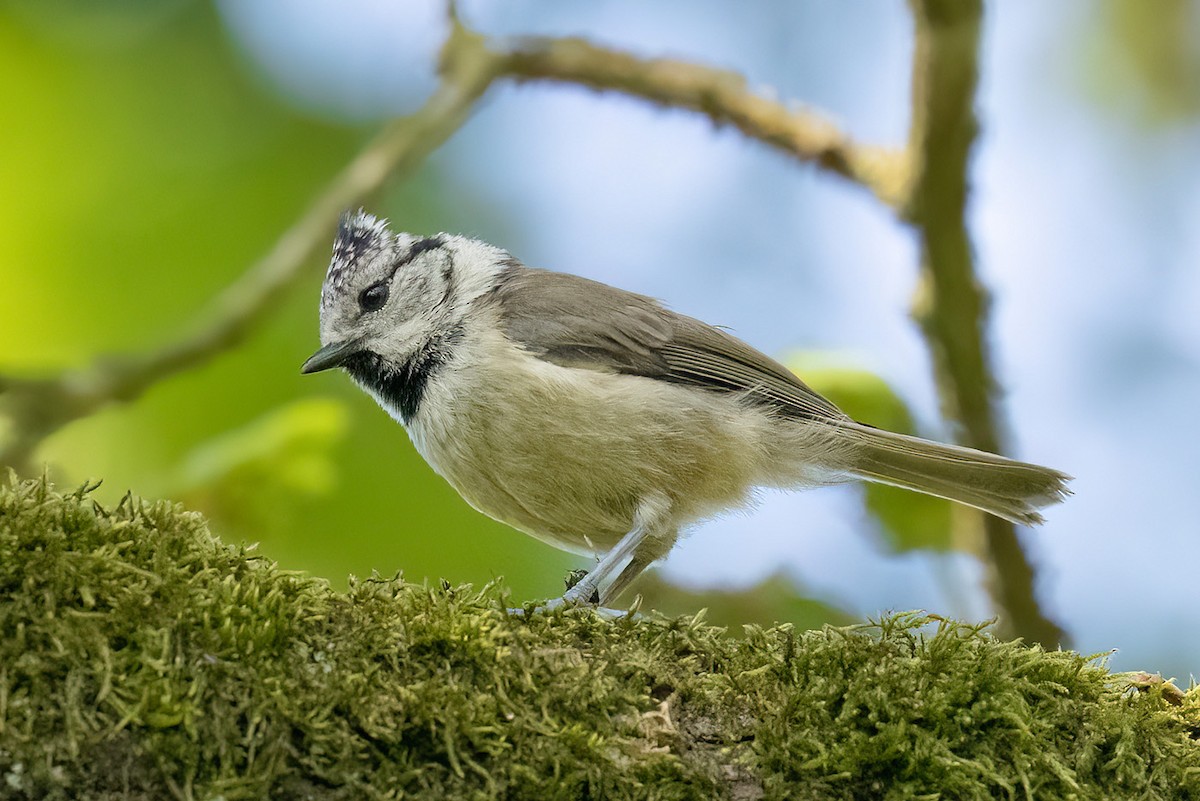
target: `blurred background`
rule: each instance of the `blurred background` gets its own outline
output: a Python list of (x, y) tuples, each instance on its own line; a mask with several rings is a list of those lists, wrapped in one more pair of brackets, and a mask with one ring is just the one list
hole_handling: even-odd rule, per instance
[[(985, 15), (970, 220), (981, 276), (996, 295), (991, 338), (1015, 455), (1074, 473), (1076, 495), (1021, 537), (1039, 569), (1039, 598), (1083, 653), (1120, 649), (1109, 664), (1183, 678), (1200, 671), (1200, 569), (1196, 504), (1200, 475), (1200, 1), (991, 3)], [(108, 0), (7, 0), (0, 10), (0, 373), (33, 375), (165, 342), (262, 253), (387, 118), (414, 110), (434, 87), (434, 58), (446, 29), (440, 4), (405, 0)], [(639, 101), (565, 86), (501, 86), (412, 180), (392, 185), (374, 210), (405, 231), (465, 233), (501, 245), (529, 264), (586, 275), (666, 300), (674, 309), (723, 325), (882, 425), (906, 418), (925, 436), (955, 436), (939, 415), (927, 351), (908, 314), (917, 271), (912, 233), (867, 193), (688, 113), (655, 111)], [(317, 300), (325, 262), (319, 260), (246, 345), (54, 434), (35, 455), (62, 486), (102, 476), (101, 498), (114, 501), (128, 490), (201, 508), (226, 541), (255, 541), (266, 556), (343, 586), (349, 573), (483, 583), (503, 575), (515, 602), (560, 594), (563, 573), (585, 564), (476, 514), (417, 457), (405, 434), (342, 374), (300, 377), (298, 367), (317, 345)], [(918, 534), (864, 501), (861, 487), (764, 495), (756, 509), (700, 525), (641, 586), (650, 602), (678, 612), (709, 605), (719, 623), (789, 620), (805, 626), (912, 607), (977, 620), (992, 614), (970, 533), (954, 529), (944, 509)], [(902, 2), (605, 3), (460, 2), (463, 20), (489, 35), (578, 34), (641, 54), (678, 56), (742, 72), (751, 82), (831, 113), (860, 142), (903, 145), (910, 115), (911, 17)]]

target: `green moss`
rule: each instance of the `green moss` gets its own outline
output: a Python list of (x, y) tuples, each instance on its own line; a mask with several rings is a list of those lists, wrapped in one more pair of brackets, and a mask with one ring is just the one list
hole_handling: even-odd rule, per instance
[(196, 514), (127, 497), (114, 509), (99, 508), (84, 491), (58, 496), (39, 481), (0, 488), (0, 798), (346, 798), (679, 799), (738, 798), (1200, 798), (1200, 749), (1190, 736), (1195, 693), (1174, 707), (1158, 691), (1139, 692), (1082, 656), (995, 641), (980, 629), (906, 614), (864, 626), (798, 633), (785, 626), (730, 638), (696, 618), (603, 620), (584, 610), (526, 617), (509, 616), (501, 587), (427, 587), (380, 579), (357, 582), (344, 594), (214, 538)]

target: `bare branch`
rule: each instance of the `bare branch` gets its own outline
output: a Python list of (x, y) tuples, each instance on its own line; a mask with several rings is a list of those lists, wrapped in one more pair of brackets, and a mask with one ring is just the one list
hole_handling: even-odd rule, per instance
[[(902, 214), (917, 230), (921, 249), (921, 281), (913, 311), (933, 356), (939, 390), (946, 415), (963, 423), (966, 444), (995, 453), (1004, 448), (995, 410), (998, 388), (985, 337), (988, 326), (990, 299), (987, 290), (976, 278), (973, 253), (965, 216), (969, 182), (968, 161), (978, 131), (974, 108), (978, 68), (979, 29), (982, 10), (981, 0), (911, 0), (916, 26), (913, 83), (913, 118), (908, 151), (913, 180)], [(1034, 571), (1018, 539), (1013, 524), (985, 514), (986, 546), (993, 574), (991, 589), (995, 603), (1007, 612), (1006, 623), (1016, 635), (1050, 647), (1062, 642), (1065, 633), (1040, 610), (1034, 591)]]
[(763, 142), (803, 162), (811, 163), (868, 189), (886, 205), (899, 207), (908, 175), (903, 154), (893, 149), (856, 144), (829, 119), (813, 111), (785, 104), (749, 90), (742, 75), (702, 65), (669, 59), (642, 59), (626, 53), (603, 48), (578, 38), (546, 39), (524, 39), (508, 54), (505, 73), (520, 81), (545, 80), (578, 84), (600, 91), (619, 91), (665, 107), (688, 109), (707, 115), (714, 123), (732, 125), (749, 137)]

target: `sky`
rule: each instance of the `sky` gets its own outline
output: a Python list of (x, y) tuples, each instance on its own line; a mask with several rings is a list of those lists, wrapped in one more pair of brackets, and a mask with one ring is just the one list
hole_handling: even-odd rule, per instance
[[(991, 4), (985, 22), (970, 222), (982, 278), (995, 295), (991, 333), (1014, 455), (1073, 473), (1075, 496), (1049, 512), (1047, 525), (1021, 534), (1040, 571), (1039, 595), (1085, 653), (1122, 649), (1109, 664), (1118, 669), (1140, 669), (1144, 653), (1181, 674), (1200, 671), (1200, 641), (1179, 634), (1200, 629), (1200, 582), (1196, 582), (1196, 495), (1200, 466), (1200, 272), (1200, 137), (1191, 118), (1155, 127), (1096, 100), (1089, 89), (1120, 62), (1073, 45), (1088, 34), (1091, 8), (1084, 2), (1025, 2)], [(493, 93), (467, 126), (432, 159), (451, 191), (465, 198), (446, 226), (504, 247), (531, 265), (581, 274), (663, 299), (672, 308), (730, 328), (740, 337), (777, 358), (798, 351), (823, 351), (884, 376), (909, 403), (927, 435), (948, 439), (954, 432), (940, 419), (926, 351), (908, 312), (917, 272), (912, 235), (867, 193), (687, 113), (656, 111), (635, 100), (568, 87), (506, 86)], [(912, 27), (905, 3), (876, 0), (851, 4), (765, 2), (752, 5), (705, 2), (488, 3), (460, 2), (463, 19), (491, 36), (578, 34), (640, 54), (682, 57), (739, 71), (751, 84), (824, 111), (862, 142), (903, 144), (908, 123)], [(818, 595), (865, 615), (885, 609), (935, 608), (971, 618), (989, 615), (978, 563), (964, 555), (888, 554), (865, 522), (854, 486), (801, 493), (770, 493), (751, 511), (700, 525), (664, 562), (665, 576), (688, 586), (746, 586), (781, 570)], [(316, 117), (378, 120), (414, 109), (435, 84), (431, 68), (443, 28), (439, 3), (345, 0), (340, 3), (226, 0), (218, 3), (232, 36), (262, 77)]]

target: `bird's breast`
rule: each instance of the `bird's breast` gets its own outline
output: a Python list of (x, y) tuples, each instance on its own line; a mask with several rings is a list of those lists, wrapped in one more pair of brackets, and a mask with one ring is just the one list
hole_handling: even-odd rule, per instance
[(745, 441), (747, 436), (760, 437), (762, 431), (748, 431), (745, 410), (732, 399), (645, 378), (555, 365), (512, 347), (493, 347), (486, 358), (461, 357), (447, 364), (427, 383), (421, 405), (406, 426), (418, 451), (475, 509), (564, 549), (588, 553), (609, 547), (628, 531), (641, 500), (651, 494), (671, 499), (683, 523), (743, 501), (757, 471), (755, 459), (759, 449)]

